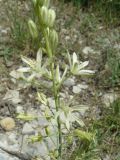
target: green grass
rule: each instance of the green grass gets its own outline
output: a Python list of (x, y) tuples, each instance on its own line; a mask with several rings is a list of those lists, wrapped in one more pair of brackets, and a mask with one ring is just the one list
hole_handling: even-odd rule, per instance
[(65, 2), (73, 2), (73, 4), (76, 4), (74, 5), (79, 6), (85, 9), (86, 8), (88, 12), (88, 9), (91, 9), (89, 10), (95, 13), (100, 17), (101, 17), (101, 21), (108, 25), (112, 24), (117, 25), (119, 25), (119, 20), (120, 14), (119, 9), (120, 11), (120, 1), (118, 0), (94, 0), (96, 1), (92, 0), (65, 0)]
[(7, 16), (9, 21), (9, 25), (11, 30), (10, 33), (10, 37), (15, 48), (18, 48), (20, 50), (24, 50), (29, 43), (30, 43), (31, 39), (31, 38), (28, 31), (27, 18), (29, 14), (28, 11), (27, 12), (24, 7), (24, 11), (20, 6), (20, 5), (18, 1), (14, 1), (14, 2), (11, 1), (10, 3), (6, 3), (5, 8), (6, 6), (6, 13), (5, 13)]
[(107, 52), (107, 63), (109, 68), (111, 72), (111, 75), (107, 81), (112, 86), (120, 85), (120, 58), (119, 51), (118, 51), (114, 49), (108, 49)]
[(89, 122), (88, 121), (89, 128), (88, 130), (93, 133), (95, 134), (94, 141), (92, 141), (89, 145), (85, 145), (86, 148), (85, 149), (83, 144), (82, 146), (82, 143), (77, 141), (77, 146), (74, 150), (71, 155), (71, 158), (68, 160), (101, 160), (101, 158), (105, 158), (106, 155), (109, 155), (111, 159), (112, 160), (119, 160), (120, 158), (119, 151), (120, 153), (120, 147), (119, 149), (120, 143), (120, 99), (117, 99), (117, 100), (113, 102), (109, 108), (102, 108), (102, 113), (101, 118), (97, 120), (93, 120)]

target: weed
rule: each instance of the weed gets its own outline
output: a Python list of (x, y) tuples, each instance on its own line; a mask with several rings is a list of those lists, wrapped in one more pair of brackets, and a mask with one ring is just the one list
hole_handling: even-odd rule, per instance
[(120, 59), (119, 52), (116, 51), (118, 50), (112, 49), (108, 49), (107, 52), (107, 63), (109, 67), (109, 68), (111, 71), (111, 76), (109, 78), (108, 83), (109, 83), (113, 86), (119, 85), (120, 83)]
[(1, 53), (0, 51), (0, 56), (2, 56), (4, 58), (5, 62), (8, 62), (13, 55), (14, 51), (12, 47), (9, 47), (3, 46)]
[(72, 1), (74, 5), (75, 4), (77, 6), (81, 6), (83, 8), (87, 8), (95, 12), (96, 13), (98, 13), (98, 16), (101, 17), (101, 21), (106, 23), (107, 25), (114, 24), (114, 23), (118, 25), (119, 25), (119, 20), (120, 14), (119, 9), (120, 11), (120, 1), (118, 0), (95, 0), (97, 1), (89, 0), (65, 0), (65, 2), (69, 2)]
[(102, 114), (100, 119), (99, 120), (95, 120), (92, 122), (90, 122), (89, 128), (90, 132), (94, 133), (95, 134), (94, 141), (93, 141), (88, 145), (86, 145), (86, 149), (80, 150), (82, 149), (82, 145), (79, 141), (77, 147), (74, 148), (74, 151), (71, 156), (70, 160), (100, 160), (105, 157), (106, 153), (107, 154), (111, 157), (112, 160), (119, 160), (119, 153), (120, 137), (119, 139), (120, 129), (120, 100), (119, 98), (111, 104), (110, 108), (103, 108)]
[(20, 2), (15, 1), (14, 4), (14, 6), (12, 2), (8, 3), (5, 3), (7, 17), (8, 17), (10, 27), (11, 31), (10, 33), (10, 37), (12, 40), (12, 42), (14, 46), (15, 47), (19, 49), (25, 49), (26, 46), (31, 39), (30, 40), (30, 36), (28, 32), (26, 31), (28, 30), (26, 18), (27, 16), (25, 12), (23, 15), (23, 12), (20, 7), (20, 4), (17, 4)]
[[(62, 100), (60, 96), (60, 90), (61, 92), (63, 82), (70, 77), (74, 75), (87, 76), (92, 75), (96, 72), (89, 70), (83, 69), (88, 65), (88, 61), (83, 62), (79, 62), (77, 55), (75, 52), (71, 56), (68, 51), (67, 54), (68, 64), (64, 66), (63, 72), (59, 69), (61, 68), (60, 64), (56, 64), (56, 51), (58, 43), (58, 35), (54, 28), (54, 26), (56, 15), (54, 10), (49, 8), (49, 0), (42, 1), (44, 0), (33, 0), (33, 2), (36, 19), (38, 23), (34, 22), (35, 21), (29, 19), (28, 24), (31, 36), (38, 41), (39, 36), (41, 36), (40, 47), (37, 53), (36, 60), (33, 60), (26, 57), (22, 57), (23, 62), (29, 67), (25, 67), (21, 68), (17, 71), (24, 73), (22, 78), (28, 83), (31, 83), (32, 86), (35, 81), (39, 86), (40, 81), (38, 80), (41, 76), (44, 79), (52, 82), (52, 86), (50, 87), (51, 93), (54, 98), (55, 106), (54, 111), (50, 106), (47, 95), (42, 92), (37, 92), (37, 98), (39, 102), (45, 106), (45, 110), (43, 116), (50, 124), (44, 127), (46, 135), (39, 134), (38, 136), (34, 136), (30, 138), (32, 142), (40, 141), (44, 142), (47, 137), (51, 138), (55, 145), (55, 150), (52, 151), (52, 153), (48, 150), (50, 154), (45, 156), (51, 158), (49, 159), (61, 160), (63, 156), (63, 152), (66, 147), (66, 142), (65, 144), (67, 138), (75, 138), (82, 139), (83, 142), (88, 143), (93, 140), (93, 136), (91, 133), (83, 131), (80, 129), (74, 129), (72, 126), (76, 121), (82, 128), (84, 125), (83, 119), (79, 119), (75, 112), (79, 112), (84, 111), (89, 107), (81, 105), (74, 105), (74, 100), (72, 99), (68, 101)], [(32, 116), (20, 114), (17, 118), (25, 120), (32, 120)], [(54, 121), (53, 131), (49, 128)], [(43, 53), (45, 53), (48, 59), (43, 59)], [(57, 138), (57, 143), (53, 141), (53, 136)], [(26, 79), (26, 71), (29, 75)], [(66, 130), (67, 134), (64, 134), (63, 130)], [(37, 119), (34, 116), (33, 119)]]

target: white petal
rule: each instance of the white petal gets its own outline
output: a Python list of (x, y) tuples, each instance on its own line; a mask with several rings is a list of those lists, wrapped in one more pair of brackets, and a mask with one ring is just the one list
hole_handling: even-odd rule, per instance
[(82, 63), (79, 65), (79, 70), (83, 69), (85, 67), (89, 64), (89, 61), (86, 61)]
[(42, 50), (40, 48), (37, 53), (37, 55), (36, 59), (38, 67), (42, 68), (41, 67), (42, 55)]
[(28, 67), (24, 67), (20, 68), (16, 71), (21, 72), (29, 72), (30, 70), (30, 68)]
[(74, 51), (73, 56), (73, 67), (75, 63), (78, 63), (78, 61), (76, 53)]
[(78, 74), (81, 75), (93, 75), (95, 72), (96, 71), (88, 70), (80, 70)]

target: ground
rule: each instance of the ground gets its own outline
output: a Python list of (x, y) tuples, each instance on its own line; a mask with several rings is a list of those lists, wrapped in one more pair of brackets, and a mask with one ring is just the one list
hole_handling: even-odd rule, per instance
[[(68, 49), (71, 55), (74, 51), (78, 56), (81, 61), (89, 60), (89, 69), (94, 70), (96, 74), (92, 77), (86, 78), (79, 77), (70, 79), (65, 83), (61, 94), (63, 97), (74, 96), (78, 104), (84, 104), (90, 107), (83, 117), (87, 129), (95, 134), (95, 145), (91, 144), (90, 148), (86, 151), (86, 155), (82, 154), (82, 160), (87, 159), (88, 156), (98, 160), (119, 160), (120, 158), (119, 152), (120, 138), (119, 139), (120, 132), (119, 121), (120, 123), (119, 114), (112, 108), (115, 106), (120, 105), (119, 99), (120, 95), (120, 67), (111, 67), (109, 63), (117, 64), (117, 61), (114, 62), (112, 58), (110, 60), (111, 52), (119, 55), (117, 59), (119, 59), (120, 47), (119, 39), (120, 27), (109, 27), (102, 23), (100, 17), (97, 17), (94, 13), (83, 11), (72, 4), (64, 4), (57, 1), (53, 3), (53, 7), (56, 11), (57, 15), (56, 28), (59, 34), (58, 58), (56, 61), (63, 65), (63, 59)], [(26, 151), (26, 153), (33, 153), (39, 155), (38, 152), (42, 152), (47, 153), (43, 143), (27, 147), (26, 138), (34, 132), (34, 129), (38, 127), (36, 121), (29, 123), (24, 123), (16, 118), (16, 113), (26, 112), (34, 114), (41, 114), (40, 106), (36, 100), (35, 95), (36, 95), (36, 91), (35, 87), (28, 86), (26, 89), (24, 84), (14, 79), (16, 69), (23, 65), (20, 58), (21, 53), (30, 57), (35, 57), (34, 48), (30, 43), (30, 40), (21, 33), (21, 29), (17, 29), (11, 32), (11, 25), (13, 28), (13, 21), (14, 17), (11, 17), (16, 13), (9, 13), (17, 5), (18, 9), (20, 9), (20, 18), (23, 17), (27, 18), (31, 15), (28, 3), (23, 1), (19, 2), (13, 1), (5, 2), (2, 0), (0, 2), (0, 10), (1, 14), (0, 21), (0, 72), (0, 121), (6, 117), (11, 117), (15, 120), (16, 126), (12, 131), (7, 132), (1, 126), (0, 131), (0, 145), (5, 145), (10, 146), (13, 150), (22, 148), (22, 151)], [(77, 160), (78, 153), (74, 154), (80, 149), (76, 147), (76, 151), (73, 152), (73, 155), (70, 155), (71, 160)], [(0, 160), (2, 160), (2, 156), (7, 160), (7, 155), (0, 150)], [(52, 106), (53, 102), (52, 95), (48, 92)], [(43, 125), (48, 122), (41, 120), (39, 124)], [(117, 69), (115, 77), (113, 68)], [(115, 119), (113, 119), (112, 115), (119, 116)], [(22, 25), (22, 32), (25, 32), (24, 28)], [(6, 8), (9, 4), (8, 13), (6, 9)], [(11, 160), (15, 159), (15, 157), (11, 158)], [(112, 105), (113, 101), (116, 104)], [(43, 148), (40, 151), (39, 148)], [(105, 125), (103, 128), (102, 124)], [(16, 10), (13, 11), (17, 13)]]

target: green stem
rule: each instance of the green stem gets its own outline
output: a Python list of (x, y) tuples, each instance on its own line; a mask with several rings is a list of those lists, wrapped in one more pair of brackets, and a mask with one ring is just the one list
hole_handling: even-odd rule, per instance
[[(54, 99), (55, 99), (56, 112), (58, 112), (60, 107), (59, 91), (57, 88), (55, 81), (54, 65), (54, 61), (53, 56), (49, 43), (48, 38), (44, 30), (43, 32), (45, 39), (46, 43), (46, 47), (48, 54), (49, 58), (52, 58), (52, 60), (50, 64), (50, 68), (52, 76), (53, 86)], [(58, 155), (57, 159), (60, 160), (61, 160), (62, 154), (62, 132), (61, 127), (60, 118), (58, 115), (57, 119), (58, 133)]]
[[(54, 96), (55, 100), (56, 112), (58, 112), (60, 107), (59, 90), (58, 92), (55, 82), (55, 80), (54, 76), (55, 78), (54, 73), (54, 61), (51, 65), (51, 70), (52, 74), (53, 84)], [(58, 115), (57, 119), (58, 131), (58, 160), (61, 160), (62, 154), (62, 134), (61, 127), (60, 118)]]

